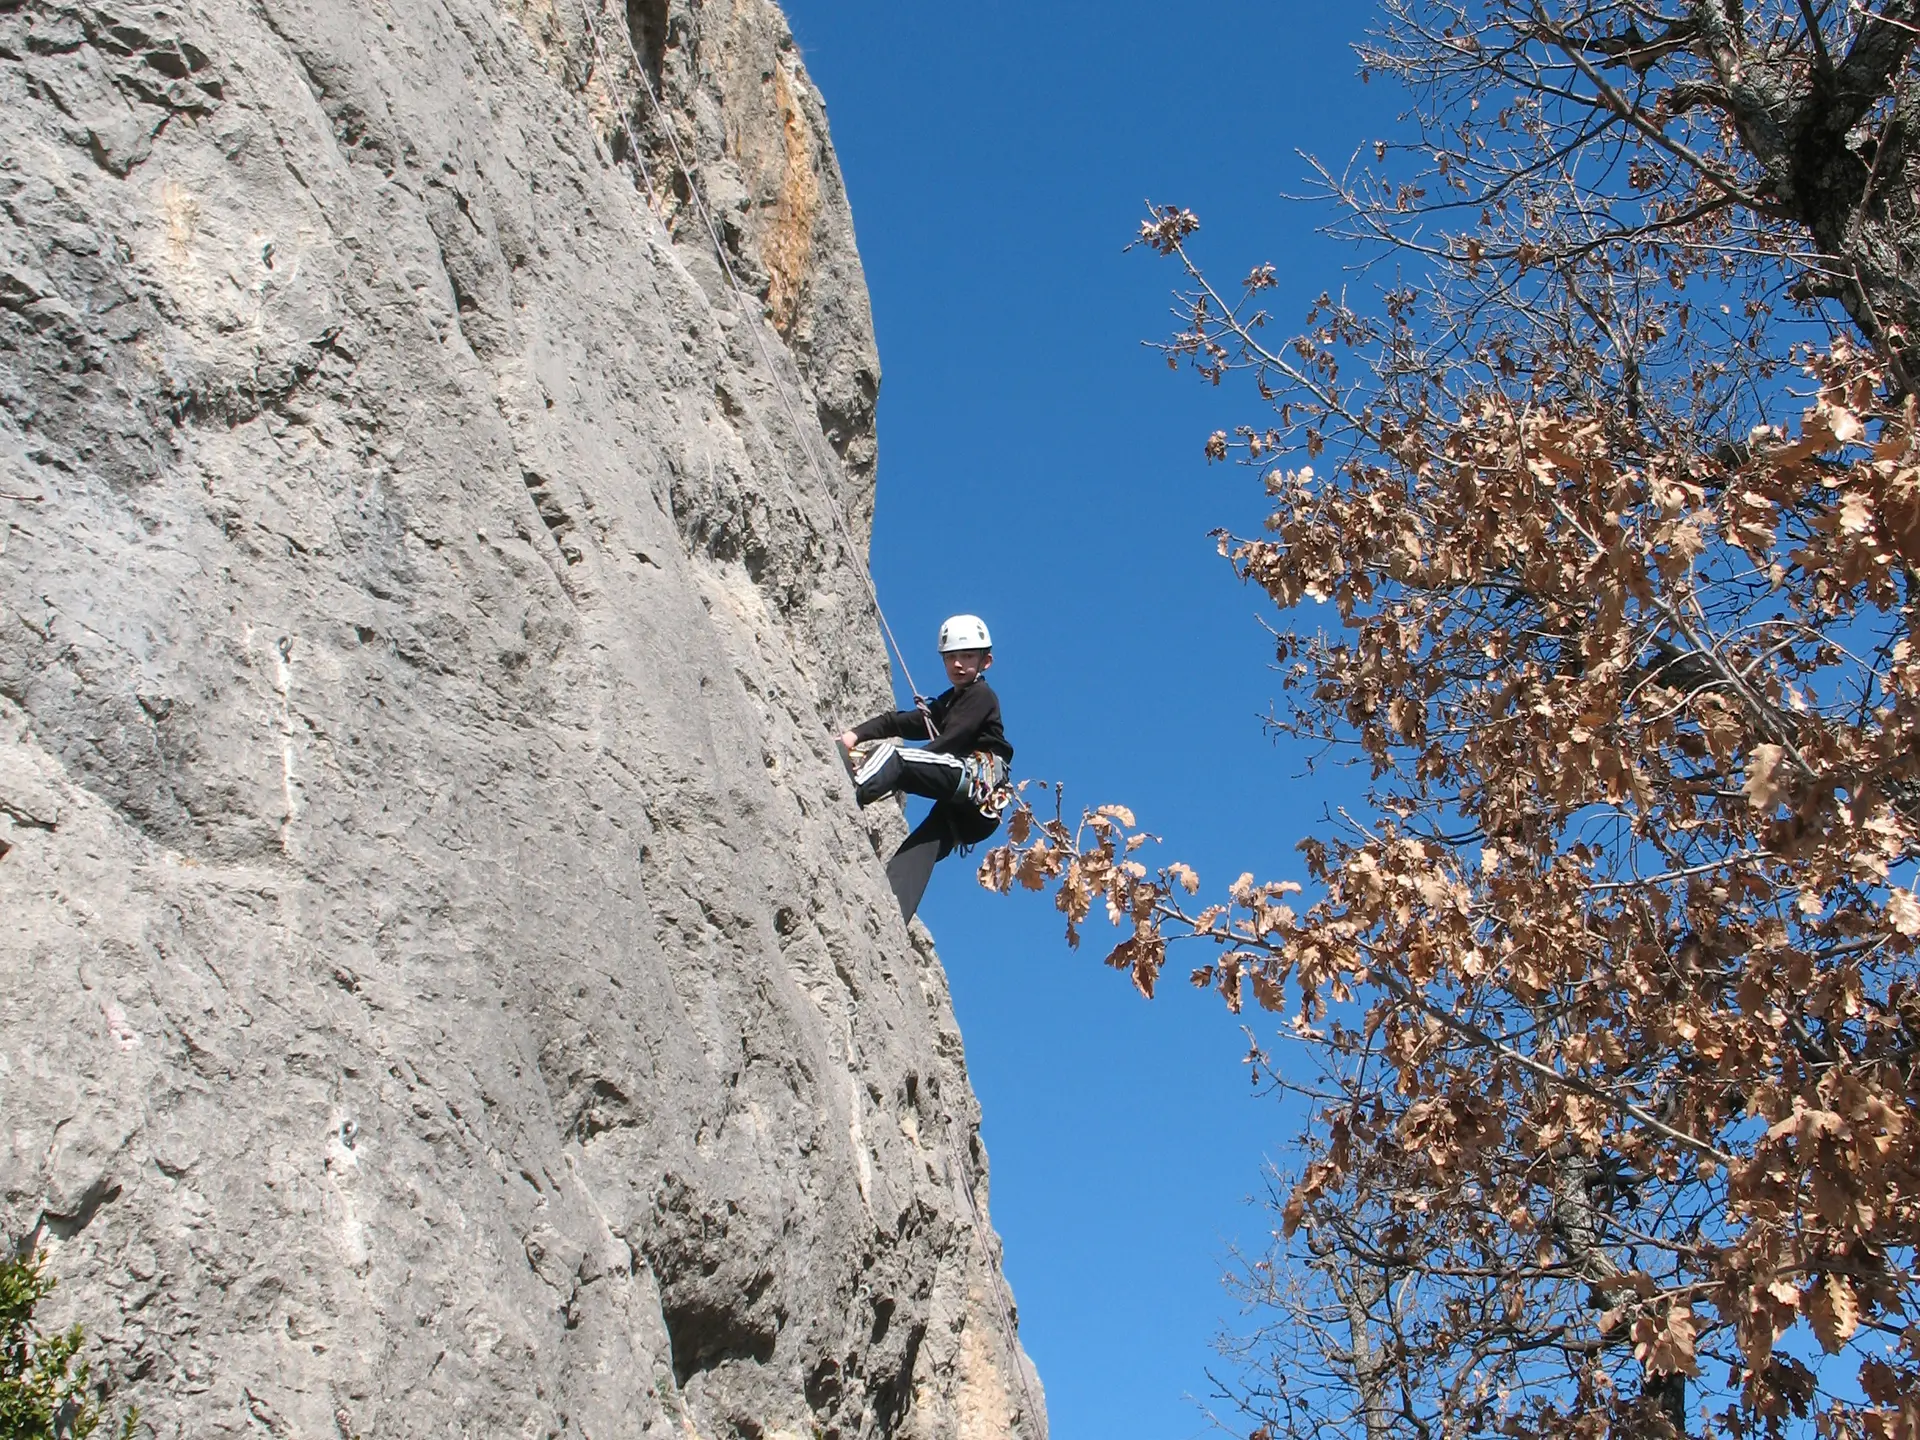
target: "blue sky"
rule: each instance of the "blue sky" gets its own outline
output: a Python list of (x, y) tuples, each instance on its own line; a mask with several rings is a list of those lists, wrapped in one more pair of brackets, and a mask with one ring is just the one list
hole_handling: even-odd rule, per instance
[[(874, 575), (922, 685), (939, 678), (932, 636), (946, 613), (975, 610), (993, 625), (998, 688), (1021, 775), (1065, 781), (1075, 803), (1126, 802), (1215, 888), (1247, 868), (1269, 877), (1296, 873), (1293, 847), (1346, 785), (1302, 775), (1302, 758), (1264, 736), (1259, 719), (1277, 692), (1259, 601), (1214, 554), (1213, 527), (1255, 528), (1263, 512), (1248, 472), (1203, 463), (1208, 432), (1261, 418), (1251, 392), (1173, 374), (1142, 343), (1168, 332), (1173, 266), (1141, 252), (1122, 254), (1148, 199), (1190, 206), (1204, 222), (1193, 248), (1225, 280), (1271, 259), (1285, 281), (1271, 308), (1289, 325), (1355, 258), (1315, 235), (1316, 212), (1281, 196), (1304, 188), (1300, 149), (1342, 159), (1399, 104), (1393, 91), (1360, 85), (1350, 49), (1366, 12), (1225, 0), (1190, 7), (1120, 1), (937, 6), (894, 0), (785, 0), (794, 31), (827, 102), (873, 297), (883, 371)], [(924, 909), (950, 972), (993, 1163), (992, 1210), (1059, 1440), (1161, 1440), (1204, 1433), (1212, 1337), (1233, 1311), (1219, 1280), (1231, 1242), (1261, 1245), (1266, 1218), (1252, 1205), (1266, 1158), (1283, 1162), (1298, 1119), (1251, 1093), (1239, 1020), (1175, 982), (1151, 1005), (1099, 963), (1101, 930), (1075, 955), (1046, 899), (989, 897), (959, 858), (942, 867)]]

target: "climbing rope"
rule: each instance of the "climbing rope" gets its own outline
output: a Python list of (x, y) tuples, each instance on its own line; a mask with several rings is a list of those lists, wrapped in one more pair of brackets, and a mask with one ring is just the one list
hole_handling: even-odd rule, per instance
[(979, 1245), (984, 1266), (992, 1282), (992, 1288), (1009, 1356), (1026, 1402), (1029, 1432), (1036, 1433), (1040, 1411), (1033, 1393), (1022, 1354), (1018, 1345), (1005, 1279), (987, 1243), (985, 1223), (961, 1162), (958, 1147), (950, 1127), (947, 1132), (949, 1163), (968, 1212), (975, 1241)]
[[(653, 115), (671, 149), (675, 163), (686, 180), (689, 196), (706, 232), (739, 313), (747, 320), (757, 349), (791, 425), (827, 501), (828, 515), (850, 555), (857, 558), (862, 551), (852, 538), (835, 501), (835, 492), (810, 438), (812, 430), (801, 422), (782, 375), (766, 345), (759, 316), (749, 309), (746, 291), (732, 266), (719, 231), (646, 68), (626, 27), (622, 27), (625, 47)], [(986, 1226), (949, 1127), (946, 1135), (950, 1170), (963, 1199), (973, 1236), (989, 1279), (1008, 1352), (1027, 1407), (1028, 1427), (1034, 1431), (1041, 1415), (1018, 1343), (1006, 1282), (988, 1243)], [(871, 572), (864, 563), (858, 563), (858, 571), (888, 647), (934, 739), (939, 733), (885, 614)], [(621, 125), (648, 192), (649, 207), (658, 215), (653, 184), (643, 151), (623, 106), (619, 111)], [(594, 0), (583, 0), (582, 10), (600, 71), (611, 72), (593, 11)], [(783, 470), (781, 479), (798, 513), (806, 511)]]
[[(689, 197), (707, 235), (735, 303), (735, 310), (746, 320), (763, 365), (766, 369), (790, 424), (827, 501), (828, 517), (851, 556), (891, 653), (921, 713), (925, 716), (930, 737), (937, 738), (938, 732), (886, 616), (868, 565), (858, 559), (862, 548), (853, 540), (835, 499), (835, 492), (810, 438), (811, 429), (801, 423), (784, 378), (765, 343), (757, 301), (749, 308), (748, 296), (731, 263), (719, 229), (705, 201), (696, 176), (679, 146), (676, 129), (670, 122), (628, 28), (622, 26), (625, 47), (657, 125), (668, 141), (675, 164), (686, 180)], [(640, 145), (623, 106), (619, 111), (622, 128), (648, 189), (649, 206), (653, 209), (655, 191)], [(600, 70), (611, 71), (592, 10), (595, 0), (583, 0), (582, 10)], [(807, 513), (783, 470), (781, 479), (798, 513)]]

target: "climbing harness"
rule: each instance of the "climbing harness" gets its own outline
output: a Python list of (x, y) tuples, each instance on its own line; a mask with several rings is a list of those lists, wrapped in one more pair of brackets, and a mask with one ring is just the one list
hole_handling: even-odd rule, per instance
[[(806, 427), (800, 421), (783, 376), (766, 345), (757, 303), (749, 308), (748, 293), (735, 272), (697, 178), (679, 146), (676, 129), (670, 122), (629, 30), (623, 29), (627, 52), (655, 120), (667, 140), (676, 166), (686, 180), (689, 198), (705, 230), (740, 315), (749, 322), (747, 327), (796, 437), (827, 500), (828, 517), (855, 563), (888, 647), (935, 739), (938, 733), (903, 652), (889, 624), (871, 574), (840, 513), (835, 494)], [(658, 216), (652, 178), (624, 107), (620, 109), (620, 123), (648, 191), (649, 208)], [(591, 8), (596, 0), (583, 0), (582, 11), (601, 72), (612, 73)], [(807, 513), (783, 469), (781, 479), (797, 512)]]
[(966, 776), (966, 792), (969, 802), (985, 816), (997, 820), (1012, 798), (1007, 760), (993, 751), (981, 750), (970, 753), (964, 761)]
[[(749, 330), (791, 425), (827, 501), (829, 517), (850, 555), (857, 559), (862, 552), (849, 533), (807, 427), (801, 424), (782, 375), (765, 344), (760, 317), (749, 309), (746, 292), (733, 269), (717, 227), (635, 45), (630, 31), (625, 31), (626, 50), (655, 119), (668, 142), (675, 163), (686, 180), (690, 198), (708, 236), (739, 313), (749, 320)], [(1019, 1347), (1004, 1275), (995, 1263), (982, 1217), (949, 1127), (946, 1138), (953, 1183), (960, 1191), (991, 1286), (1008, 1352), (1026, 1404), (1029, 1431), (1036, 1429), (1040, 1413)], [(930, 738), (939, 738), (926, 698), (920, 694), (903, 651), (891, 629), (869, 569), (863, 562), (856, 566), (887, 644), (927, 725)], [(999, 765), (975, 766), (969, 774), (968, 793), (977, 805), (976, 791), (997, 802), (991, 813), (996, 816), (1011, 794), (1006, 785), (1005, 761), (982, 751), (968, 762), (987, 758)], [(653, 181), (645, 161), (645, 153), (622, 106), (619, 120), (647, 191), (649, 208), (659, 217)], [(600, 71), (612, 73), (592, 9), (597, 0), (582, 0), (582, 11)], [(807, 513), (784, 470), (781, 479), (797, 512)]]

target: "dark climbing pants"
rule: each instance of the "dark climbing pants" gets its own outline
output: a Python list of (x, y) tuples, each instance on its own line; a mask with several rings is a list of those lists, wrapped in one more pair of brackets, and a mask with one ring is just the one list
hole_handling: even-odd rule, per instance
[(983, 816), (966, 798), (967, 774), (965, 763), (955, 756), (883, 743), (855, 772), (856, 796), (862, 807), (901, 790), (936, 801), (928, 816), (915, 828), (887, 864), (887, 878), (900, 906), (904, 922), (913, 919), (936, 865), (961, 845), (977, 841), (998, 823)]
[(901, 908), (903, 922), (911, 922), (923, 897), (936, 864), (952, 852), (961, 841), (957, 825), (961, 806), (937, 802), (928, 815), (905, 840), (887, 864), (887, 878)]
[(883, 742), (855, 772), (856, 797), (862, 808), (890, 794), (902, 791), (940, 801), (956, 799), (967, 784), (964, 761), (954, 756)]

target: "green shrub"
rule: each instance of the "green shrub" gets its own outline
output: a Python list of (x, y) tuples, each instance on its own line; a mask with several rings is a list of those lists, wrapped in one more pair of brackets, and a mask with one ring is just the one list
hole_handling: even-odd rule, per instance
[[(55, 1281), (45, 1274), (39, 1257), (0, 1259), (0, 1440), (84, 1440), (99, 1427), (105, 1416), (90, 1387), (90, 1364), (81, 1354), (85, 1334), (78, 1324), (62, 1334), (49, 1334), (33, 1323), (34, 1308), (54, 1287)], [(118, 1430), (123, 1439), (132, 1435), (137, 1415), (130, 1409)]]

